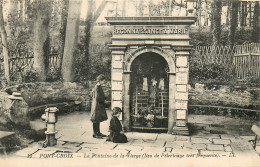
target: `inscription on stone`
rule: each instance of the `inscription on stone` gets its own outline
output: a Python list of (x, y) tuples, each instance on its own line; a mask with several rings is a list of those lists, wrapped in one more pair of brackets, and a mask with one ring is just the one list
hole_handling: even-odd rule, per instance
[(188, 82), (188, 73), (176, 73), (176, 84), (187, 84)]
[(186, 27), (168, 26), (114, 26), (114, 30), (113, 33), (116, 34), (188, 34), (188, 29)]

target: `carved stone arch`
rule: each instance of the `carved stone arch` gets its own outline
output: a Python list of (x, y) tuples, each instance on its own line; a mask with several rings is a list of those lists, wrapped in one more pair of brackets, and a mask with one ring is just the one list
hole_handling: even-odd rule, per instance
[(155, 53), (161, 56), (165, 59), (168, 64), (169, 68), (169, 72), (171, 73), (175, 73), (176, 71), (175, 66), (174, 55), (173, 51), (169, 52), (169, 53), (163, 50), (162, 48), (154, 46), (145, 46), (140, 48), (139, 48), (131, 52), (126, 56), (127, 58), (125, 62), (124, 69), (126, 71), (130, 72), (131, 70), (131, 66), (133, 61), (140, 55), (144, 53), (146, 53), (150, 52)]

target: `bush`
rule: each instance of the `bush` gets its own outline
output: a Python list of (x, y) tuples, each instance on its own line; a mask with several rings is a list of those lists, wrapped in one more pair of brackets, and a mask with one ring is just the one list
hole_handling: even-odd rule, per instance
[(210, 81), (210, 82), (214, 81), (215, 82), (226, 82), (230, 81), (233, 77), (230, 69), (225, 66), (221, 64), (213, 64), (215, 63), (209, 64), (201, 64), (194, 62), (190, 64), (190, 70), (189, 77), (191, 82), (196, 83), (205, 83)]
[(60, 69), (56, 68), (54, 70), (50, 71), (47, 75), (46, 81), (49, 82), (53, 82), (61, 80), (62, 76), (61, 77)]
[(32, 82), (36, 82), (38, 77), (38, 72), (37, 74), (36, 70), (32, 69), (31, 70), (27, 69), (23, 71), (22, 74), (22, 78), (23, 82), (28, 83)]

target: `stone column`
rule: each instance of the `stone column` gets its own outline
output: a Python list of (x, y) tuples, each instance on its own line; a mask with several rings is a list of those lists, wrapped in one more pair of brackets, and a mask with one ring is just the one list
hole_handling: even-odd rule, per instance
[[(112, 51), (112, 55), (111, 80), (111, 87), (112, 85), (111, 91), (112, 89), (111, 98), (111, 109), (115, 108), (113, 107), (118, 107), (122, 109), (122, 100), (123, 82), (123, 61), (125, 52), (124, 51), (125, 47), (124, 47), (112, 46), (114, 47), (110, 47)], [(120, 117), (119, 119), (121, 119)]]
[(124, 131), (130, 131), (130, 76), (131, 72), (124, 72), (123, 80), (124, 84), (123, 95), (123, 127)]
[(175, 121), (176, 114), (175, 101), (176, 82), (176, 74), (174, 73), (168, 73), (169, 77), (169, 101), (168, 118), (168, 133), (172, 133), (173, 128)]
[(187, 89), (188, 82), (189, 62), (188, 64), (189, 52), (185, 51), (177, 51), (175, 55), (176, 55), (176, 80), (175, 99), (176, 108), (175, 117), (175, 121), (173, 129), (173, 134), (185, 135), (189, 135), (189, 131), (187, 125), (187, 119), (188, 99), (188, 87)]

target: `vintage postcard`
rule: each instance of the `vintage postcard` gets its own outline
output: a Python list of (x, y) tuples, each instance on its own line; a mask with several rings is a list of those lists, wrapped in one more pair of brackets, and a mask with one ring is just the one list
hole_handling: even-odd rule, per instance
[(247, 167), (260, 166), (260, 21), (259, 1), (211, 0), (0, 0), (0, 30), (1, 36), (0, 65), (0, 164), (5, 167), (22, 166), (60, 166), (64, 167), (85, 166), (147, 166), (222, 167)]

